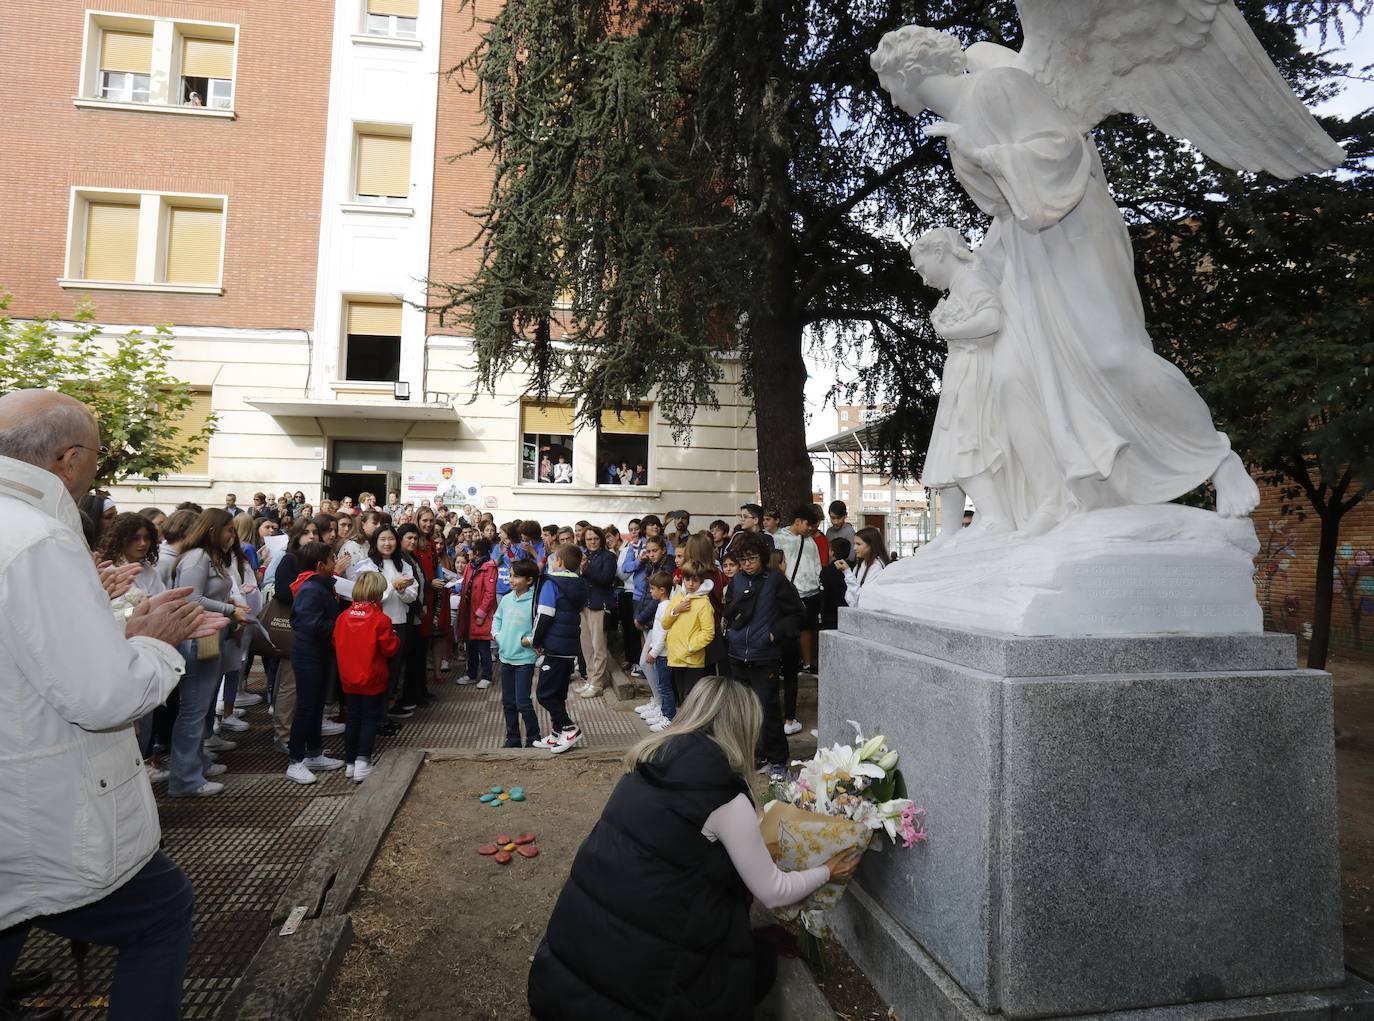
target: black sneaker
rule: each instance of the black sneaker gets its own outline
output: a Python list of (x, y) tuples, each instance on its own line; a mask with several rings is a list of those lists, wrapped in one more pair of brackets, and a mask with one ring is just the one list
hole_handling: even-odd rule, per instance
[(389, 710), (387, 715), (390, 720), (404, 720), (412, 717), (415, 711), (414, 707), (407, 707), (400, 705), (396, 705)]
[(378, 728), (378, 735), (389, 737), (394, 736), (401, 731), (402, 725), (396, 722), (389, 720)]
[(508, 739), (504, 742), (502, 747), (506, 749), (515, 748), (517, 749), (521, 747), (521, 742), (517, 739)]

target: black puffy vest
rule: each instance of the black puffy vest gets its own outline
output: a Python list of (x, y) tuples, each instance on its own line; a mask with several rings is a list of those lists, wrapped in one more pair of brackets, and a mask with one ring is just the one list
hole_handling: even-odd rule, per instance
[(754, 946), (748, 915), (751, 898), (723, 847), (701, 835), (707, 816), (749, 788), (730, 768), (721, 748), (705, 734), (691, 733), (668, 741), (656, 760), (623, 777), (610, 796), (602, 816), (577, 853), (528, 977), (530, 1011), (540, 1021), (748, 1021), (753, 1015)]

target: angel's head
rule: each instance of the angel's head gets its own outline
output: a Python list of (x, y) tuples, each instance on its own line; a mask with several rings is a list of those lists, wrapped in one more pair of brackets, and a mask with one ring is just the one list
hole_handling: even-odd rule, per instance
[(870, 63), (884, 88), (900, 102), (903, 97), (915, 98), (917, 90), (925, 79), (934, 76), (952, 76), (962, 74), (966, 68), (966, 59), (960, 40), (953, 35), (923, 26), (910, 25), (889, 32), (883, 36), (878, 47), (870, 56)]
[(954, 227), (935, 227), (921, 234), (911, 246), (910, 255), (914, 267), (929, 286), (943, 289), (948, 287), (958, 263), (973, 262), (976, 257), (961, 234)]

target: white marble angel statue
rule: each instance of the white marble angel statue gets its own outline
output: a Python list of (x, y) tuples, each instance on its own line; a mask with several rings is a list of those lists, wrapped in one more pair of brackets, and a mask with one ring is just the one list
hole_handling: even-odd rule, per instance
[(1155, 353), (1145, 327), (1127, 228), (1111, 195), (1090, 131), (1104, 117), (1123, 110), (1143, 116), (1227, 166), (1288, 178), (1337, 166), (1345, 154), (1322, 130), (1278, 74), (1231, 0), (1016, 0), (1026, 42), (1020, 53), (985, 42), (964, 51), (955, 36), (912, 25), (886, 34), (870, 62), (896, 104), (914, 116), (929, 109), (944, 119), (927, 133), (945, 136), (957, 179), (993, 222), (978, 253), (998, 282), (1005, 330), (996, 340), (992, 386), (1001, 402), (1007, 530), (1035, 534), (1079, 511), (1165, 503), (1212, 478), (1220, 515), (1244, 516), (1258, 503), (1258, 491), (1201, 398), (1178, 369)]

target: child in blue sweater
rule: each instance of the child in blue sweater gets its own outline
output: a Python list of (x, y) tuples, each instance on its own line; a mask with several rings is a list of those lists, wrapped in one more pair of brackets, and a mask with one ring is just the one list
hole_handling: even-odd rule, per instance
[(501, 598), (496, 610), (492, 626), (501, 665), (500, 678), (502, 705), (506, 728), (505, 748), (521, 748), (520, 722), (524, 722), (526, 747), (532, 747), (541, 739), (539, 723), (532, 702), (533, 679), (537, 656), (533, 646), (534, 618), (534, 595), (532, 590), (539, 573), (533, 560), (523, 559), (511, 563), (509, 569), (510, 591)]

